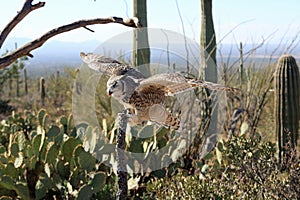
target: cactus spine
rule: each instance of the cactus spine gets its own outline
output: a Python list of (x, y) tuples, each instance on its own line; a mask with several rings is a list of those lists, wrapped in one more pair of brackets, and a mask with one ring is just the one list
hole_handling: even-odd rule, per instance
[(297, 144), (300, 112), (299, 106), (300, 100), (300, 87), (299, 70), (295, 60), (293, 56), (289, 55), (284, 55), (279, 58), (276, 68), (275, 73), (275, 112), (275, 128), (278, 141), (279, 153), (279, 160), (282, 164), (285, 163), (290, 156), (291, 151), (295, 148)]

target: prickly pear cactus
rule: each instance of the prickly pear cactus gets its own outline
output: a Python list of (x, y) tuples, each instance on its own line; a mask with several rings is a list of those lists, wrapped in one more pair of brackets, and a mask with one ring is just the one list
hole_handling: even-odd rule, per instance
[(279, 154), (279, 159), (282, 164), (284, 159), (289, 158), (291, 150), (295, 148), (297, 144), (300, 113), (299, 102), (300, 104), (300, 84), (299, 69), (297, 65), (294, 57), (290, 55), (284, 55), (280, 57), (276, 67), (274, 80), (275, 86), (275, 122), (276, 132), (278, 140)]
[(95, 157), (84, 149), (81, 139), (75, 136), (77, 128), (72, 125), (72, 116), (67, 117), (62, 116), (58, 119), (56, 124), (49, 124), (48, 115), (45, 109), (41, 109), (37, 114), (29, 112), (20, 113), (18, 114), (14, 113), (6, 120), (0, 122), (0, 197), (6, 196), (12, 199), (52, 199), (54, 195), (58, 199), (90, 199), (92, 196), (99, 199), (106, 199), (98, 197), (101, 193), (106, 181), (107, 173), (99, 170), (100, 166)]

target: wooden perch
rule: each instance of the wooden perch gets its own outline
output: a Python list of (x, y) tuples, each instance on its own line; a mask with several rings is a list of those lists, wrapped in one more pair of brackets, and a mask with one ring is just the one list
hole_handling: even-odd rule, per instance
[(62, 33), (66, 32), (79, 28), (89, 26), (87, 25), (101, 24), (116, 23), (124, 25), (130, 27), (138, 28), (141, 27), (139, 20), (135, 17), (124, 20), (123, 18), (117, 17), (111, 17), (107, 18), (99, 18), (87, 20), (82, 20), (74, 22), (70, 24), (66, 25), (53, 29), (40, 37), (30, 42), (10, 53), (0, 58), (0, 69), (4, 68), (8, 66), (14, 62), (17, 59), (24, 56), (28, 56), (32, 57), (33, 56), (29, 53), (33, 50), (36, 49), (41, 46), (49, 39), (52, 37)]
[(25, 18), (30, 12), (39, 8), (44, 7), (45, 3), (46, 2), (39, 2), (35, 4), (32, 4), (32, 1), (34, 0), (26, 0), (22, 8), (17, 14), (6, 26), (0, 34), (0, 48), (1, 48), (5, 40), (9, 34), (17, 24)]

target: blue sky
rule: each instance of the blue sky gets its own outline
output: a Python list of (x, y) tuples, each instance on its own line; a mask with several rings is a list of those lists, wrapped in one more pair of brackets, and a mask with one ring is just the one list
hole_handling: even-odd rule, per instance
[[(290, 41), (300, 32), (300, 0), (213, 0), (213, 11), (217, 40), (218, 41), (222, 39), (222, 43), (236, 43), (241, 41), (245, 43), (259, 42), (273, 33), (270, 43), (278, 43), (284, 35), (284, 42)], [(15, 28), (9, 37), (22, 37), (34, 39), (53, 28), (82, 19), (87, 19), (112, 16), (127, 17), (132, 17), (132, 0), (92, 0), (46, 0), (45, 7), (32, 12)], [(175, 0), (148, 0), (148, 26), (152, 28), (162, 28), (182, 33), (182, 27)], [(88, 40), (95, 40), (104, 41), (115, 35), (128, 31), (130, 28), (114, 24), (108, 25), (98, 25), (89, 27), (97, 32), (92, 33), (84, 29), (80, 29), (57, 36), (51, 40), (72, 41), (77, 42)], [(177, 0), (187, 36), (199, 42), (200, 22), (200, 0)], [(21, 8), (24, 1), (20, 0), (5, 0), (1, 5), (0, 30)]]

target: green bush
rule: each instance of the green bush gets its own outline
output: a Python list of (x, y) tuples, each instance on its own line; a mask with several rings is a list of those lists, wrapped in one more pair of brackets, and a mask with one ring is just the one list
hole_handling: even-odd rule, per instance
[(13, 107), (9, 105), (9, 102), (11, 101), (7, 100), (1, 100), (0, 98), (0, 112), (1, 114), (5, 114), (10, 113), (13, 109)]
[(154, 179), (147, 185), (147, 193), (144, 194), (144, 198), (169, 199), (261, 199), (300, 199), (300, 164), (299, 160), (294, 161), (290, 161), (290, 167), (288, 171), (281, 171), (279, 167), (278, 161), (275, 156), (276, 151), (275, 144), (268, 142), (267, 143), (261, 142), (261, 138), (258, 134), (251, 138), (244, 135), (239, 137), (234, 137), (232, 140), (225, 142), (220, 141), (217, 145), (217, 147), (213, 154), (207, 156), (206, 164), (200, 163), (197, 175), (188, 176), (183, 170), (178, 174), (170, 178)]

